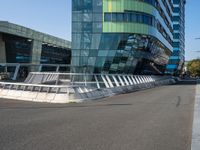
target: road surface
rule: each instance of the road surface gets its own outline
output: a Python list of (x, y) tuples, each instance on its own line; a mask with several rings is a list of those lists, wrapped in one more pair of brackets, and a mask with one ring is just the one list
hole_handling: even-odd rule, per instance
[(185, 81), (179, 84), (160, 87), (123, 95), (108, 98), (101, 100), (79, 104), (67, 104), (63, 105), (59, 104), (46, 104), (26, 102), (0, 99), (0, 149), (3, 150), (190, 150), (191, 145), (192, 127), (194, 106), (195, 94), (195, 82)]

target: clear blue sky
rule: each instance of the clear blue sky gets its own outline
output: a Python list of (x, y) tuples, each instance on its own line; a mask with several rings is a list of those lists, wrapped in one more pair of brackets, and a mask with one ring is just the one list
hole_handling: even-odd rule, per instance
[[(71, 41), (71, 0), (57, 0), (59, 1), (53, 0), (1, 0), (0, 11), (0, 20), (8, 21), (34, 29), (39, 31), (60, 37)], [(195, 51), (200, 51), (200, 40), (195, 40), (196, 37), (200, 37), (200, 0), (187, 0), (186, 11), (186, 60), (195, 58), (200, 57), (200, 53), (196, 53)]]
[(69, 40), (71, 40), (71, 0), (0, 0), (0, 20), (8, 21), (14, 23), (28, 27), (36, 30), (56, 36)]

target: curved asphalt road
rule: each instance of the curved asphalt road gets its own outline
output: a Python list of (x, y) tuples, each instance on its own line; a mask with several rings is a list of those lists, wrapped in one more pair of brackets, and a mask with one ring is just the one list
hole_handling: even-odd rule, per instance
[(190, 150), (191, 143), (192, 127), (195, 92), (195, 82), (185, 81), (177, 85), (165, 86), (129, 94), (117, 96), (94, 102), (88, 102), (81, 104), (68, 104), (64, 105), (56, 104), (49, 104), (33, 103), (0, 99), (0, 150)]

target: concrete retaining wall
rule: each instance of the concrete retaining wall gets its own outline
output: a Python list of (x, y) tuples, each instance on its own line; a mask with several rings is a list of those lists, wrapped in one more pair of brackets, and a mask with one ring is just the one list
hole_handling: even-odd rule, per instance
[(0, 97), (3, 98), (19, 100), (26, 101), (39, 102), (56, 103), (66, 103), (75, 102), (79, 102), (79, 100), (73, 99), (69, 99), (69, 95), (67, 93), (61, 94), (52, 93), (40, 92), (23, 91), (19, 90), (0, 89)]

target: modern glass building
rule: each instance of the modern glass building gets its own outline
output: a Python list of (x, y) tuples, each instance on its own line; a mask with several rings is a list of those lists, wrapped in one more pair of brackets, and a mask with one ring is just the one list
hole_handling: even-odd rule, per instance
[(71, 42), (62, 39), (46, 34), (21, 26), (7, 22), (3, 21), (0, 21), (0, 62), (1, 64), (10, 63), (14, 63), (25, 64), (23, 63), (32, 64), (70, 64), (71, 62)]
[(174, 11), (173, 14), (173, 28), (174, 32), (173, 37), (173, 52), (171, 57), (170, 58), (169, 64), (167, 67), (167, 73), (171, 74), (175, 74), (177, 75), (181, 73), (184, 66), (185, 56), (185, 8), (186, 0), (173, 0)]
[(27, 76), (29, 72), (70, 72), (71, 54), (71, 42), (49, 35), (18, 25), (4, 21), (0, 21), (0, 73), (2, 72), (8, 74), (9, 79), (23, 81)]
[(72, 64), (74, 67), (73, 72), (92, 73), (136, 74), (163, 74), (166, 70), (166, 66), (173, 49), (172, 45), (173, 41), (173, 26), (172, 22), (173, 14), (173, 4), (171, 0), (72, 0)]

